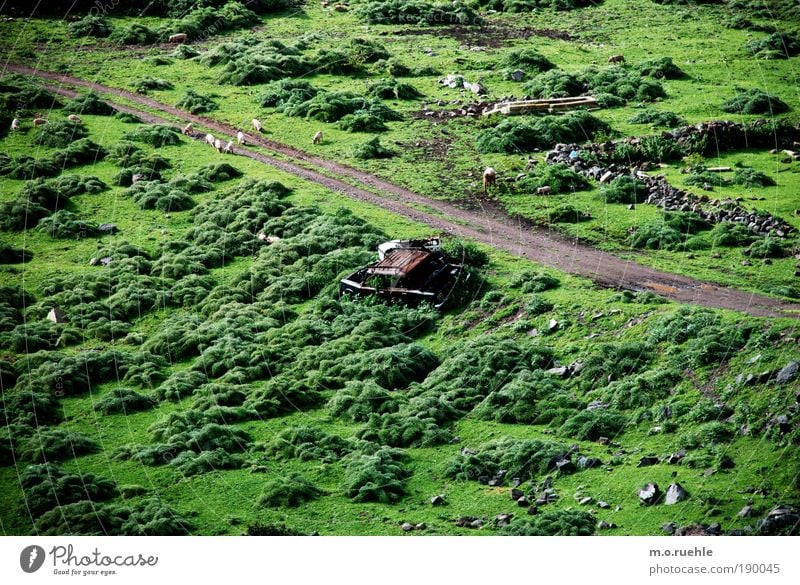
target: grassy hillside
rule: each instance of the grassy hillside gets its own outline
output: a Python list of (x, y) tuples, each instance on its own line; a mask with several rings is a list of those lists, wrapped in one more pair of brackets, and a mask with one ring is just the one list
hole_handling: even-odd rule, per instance
[[(35, 81), (5, 74), (0, 81), (4, 117), (20, 116), (24, 127), (0, 138), (0, 421), (0, 530), (6, 534), (264, 534), (659, 534), (695, 523), (733, 533), (777, 534), (797, 531), (797, 514), (761, 521), (775, 506), (799, 506), (797, 319), (759, 319), (738, 313), (675, 305), (652, 295), (600, 289), (591, 283), (467, 242), (447, 241), (448, 249), (467, 260), (472, 276), (467, 296), (444, 313), (338, 297), (337, 279), (373, 259), (379, 241), (429, 235), (425, 227), (240, 156), (226, 156), (169, 128), (155, 127), (107, 111), (90, 97), (76, 103), (39, 92)], [(745, 12), (728, 4), (695, 6), (609, 0), (579, 10), (496, 12), (505, 3), (475, 2), (484, 24), (378, 24), (356, 1), (342, 13), (311, 3), (257, 17), (260, 24), (195, 35), (196, 57), (181, 59), (167, 43), (114, 45), (113, 38), (71, 37), (67, 22), (48, 18), (0, 23), (6, 56), (123, 88), (144, 87), (158, 101), (174, 105), (192, 91), (213, 101), (208, 116), (246, 128), (253, 117), (261, 118), (268, 137), (372, 172), (432, 196), (480, 206), (482, 168), (492, 164), (504, 178), (524, 171), (530, 155), (545, 169), (544, 152), (480, 153), (477, 137), (502, 121), (424, 115), (422, 103), (439, 112), (476, 99), (437, 82), (453, 72), (487, 86), (490, 99), (523, 95), (536, 76), (519, 83), (503, 78), (515, 51), (534, 49), (564, 72), (576, 74), (624, 53), (626, 71), (656, 57), (671, 56), (686, 78), (655, 78), (667, 95), (645, 105), (633, 100), (591, 113), (610, 127), (593, 140), (662, 131), (629, 122), (642, 109), (672, 111), (688, 123), (728, 117), (719, 107), (740, 88), (760, 88), (786, 101), (788, 123), (797, 122), (796, 58), (759, 59), (745, 43), (768, 37), (768, 12)], [(490, 196), (507, 210), (664, 269), (795, 299), (795, 233), (779, 240), (738, 231), (719, 244), (719, 228), (701, 230), (705, 248), (633, 249), (627, 231), (666, 219), (654, 205), (605, 202), (599, 186), (543, 197), (524, 193), (519, 183), (503, 183)], [(713, 198), (737, 197), (800, 228), (795, 212), (799, 163), (758, 149), (673, 160), (651, 171), (684, 188), (686, 166), (742, 166), (765, 172), (775, 186), (715, 186)], [(261, 76), (251, 86), (229, 83), (253, 64), (209, 64), (252, 47), (251, 59), (281, 52), (280, 66), (261, 63), (251, 71), (309, 82), (289, 94)], [(362, 99), (351, 124), (383, 122), (385, 131), (351, 132), (330, 117), (331, 104)], [(376, 81), (398, 74), (397, 62), (413, 70), (396, 80), (423, 94), (404, 101), (372, 92)], [(175, 18), (110, 15), (106, 20), (113, 32), (134, 23), (175, 33)], [(644, 504), (639, 493), (649, 483), (682, 486), (687, 497)], [(544, 212), (567, 203), (595, 218), (575, 225), (555, 222)], [(376, 135), (395, 157), (363, 160), (356, 153)], [(299, 99), (319, 90), (357, 95)], [(53, 306), (65, 312), (65, 323), (46, 320)], [(49, 118), (43, 131), (29, 124), (36, 113)], [(260, 232), (282, 238), (269, 246), (256, 237)], [(750, 29), (733, 27), (738, 16), (751, 18)], [(743, 254), (757, 244), (775, 253)], [(326, 138), (317, 146), (310, 139), (321, 128)], [(736, 122), (754, 121), (759, 115), (737, 115)], [(290, 102), (275, 109), (275, 95)]]

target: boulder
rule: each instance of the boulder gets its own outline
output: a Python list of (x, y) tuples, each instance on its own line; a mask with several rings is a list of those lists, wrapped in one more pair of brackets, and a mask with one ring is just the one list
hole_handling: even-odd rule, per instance
[(444, 494), (440, 494), (431, 498), (430, 502), (432, 506), (442, 506), (446, 504), (446, 499)]
[(796, 361), (792, 361), (782, 368), (777, 374), (775, 378), (775, 384), (787, 384), (796, 378), (800, 369), (800, 364)]
[(525, 72), (520, 69), (518, 69), (513, 71), (509, 74), (509, 78), (513, 81), (517, 81), (518, 82), (523, 80), (525, 76)]
[(776, 535), (788, 532), (796, 535), (800, 526), (800, 516), (797, 511), (782, 505), (778, 505), (769, 512), (758, 524), (758, 529), (762, 534), (771, 535)]
[(755, 509), (751, 504), (747, 504), (738, 512), (737, 516), (741, 518), (749, 518), (755, 516)]
[(516, 501), (520, 498), (524, 496), (524, 492), (518, 488), (514, 488), (510, 490), (510, 496), (512, 500)]
[(661, 526), (661, 530), (665, 533), (669, 535), (671, 535), (675, 533), (677, 529), (677, 526), (675, 522), (669, 522), (667, 523), (666, 523)]
[(668, 487), (665, 498), (665, 505), (672, 505), (682, 501), (688, 498), (688, 492), (678, 483), (673, 483)]
[(409, 522), (405, 522), (401, 525), (401, 529), (405, 532), (409, 532), (414, 530), (415, 526)]
[(641, 457), (636, 467), (643, 467), (655, 465), (660, 462), (658, 457), (654, 456), (645, 456)]
[(509, 525), (514, 515), (512, 514), (506, 513), (504, 514), (498, 514), (495, 518), (495, 523), (497, 527), (504, 527)]
[(653, 483), (648, 483), (643, 488), (638, 491), (638, 496), (642, 505), (655, 505), (660, 499), (662, 494), (657, 484)]

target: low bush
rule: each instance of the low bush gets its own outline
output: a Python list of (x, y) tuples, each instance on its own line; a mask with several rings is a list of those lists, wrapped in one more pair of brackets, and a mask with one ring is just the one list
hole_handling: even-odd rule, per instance
[(224, 469), (238, 469), (242, 467), (244, 463), (244, 459), (239, 455), (230, 453), (223, 449), (218, 448), (213, 450), (206, 450), (199, 452), (188, 450), (180, 452), (176, 457), (169, 462), (170, 466), (175, 468), (183, 475), (187, 477)]
[(510, 68), (518, 68), (523, 70), (528, 73), (537, 72), (544, 72), (552, 69), (556, 66), (545, 56), (533, 49), (520, 49), (508, 53), (505, 59), (505, 64)]
[(156, 181), (139, 181), (128, 188), (126, 195), (130, 196), (140, 209), (154, 209), (167, 212), (176, 212), (191, 209), (195, 204), (193, 199), (186, 193), (178, 189), (171, 188), (170, 185)]
[(228, 181), (243, 175), (242, 171), (239, 170), (227, 163), (213, 163), (204, 166), (197, 170), (197, 176), (206, 181), (213, 183)]
[(647, 199), (648, 195), (647, 185), (642, 181), (632, 176), (624, 175), (615, 179), (605, 186), (600, 191), (600, 196), (608, 203), (635, 204), (641, 203)]
[(65, 104), (63, 110), (67, 113), (79, 115), (83, 114), (108, 116), (113, 115), (118, 111), (105, 101), (103, 101), (94, 91), (79, 95)]
[(403, 451), (383, 447), (369, 454), (353, 454), (345, 469), (344, 488), (346, 494), (353, 502), (377, 502), (387, 504), (395, 503), (405, 495), (405, 480), (411, 475), (411, 471), (403, 464), (407, 459), (407, 455)]
[(545, 99), (560, 98), (579, 96), (587, 90), (587, 86), (583, 83), (578, 75), (569, 73), (559, 69), (550, 69), (540, 74), (524, 86), (525, 91), (534, 98), (541, 98)]
[(293, 473), (273, 479), (266, 483), (263, 491), (257, 501), (258, 505), (271, 508), (296, 507), (318, 498), (324, 494), (321, 490), (299, 473)]
[(49, 463), (29, 465), (21, 473), (19, 479), (23, 492), (25, 507), (32, 516), (37, 517), (48, 511), (79, 501), (101, 502), (117, 496), (116, 486), (112, 481), (89, 474), (73, 474), (64, 472), (61, 468)]
[(477, 13), (460, 0), (447, 3), (443, 2), (427, 2), (419, 0), (368, 0), (357, 5), (355, 12), (359, 19), (369, 24), (427, 25), (434, 26), (478, 24), (481, 20)]
[(144, 125), (123, 135), (123, 139), (138, 142), (146, 143), (158, 148), (169, 145), (178, 145), (181, 141), (180, 129), (173, 126), (161, 125)]
[(561, 285), (558, 278), (546, 273), (535, 272), (531, 271), (523, 271), (518, 273), (511, 280), (509, 284), (512, 288), (520, 288), (522, 293), (536, 293), (557, 288)]
[(553, 409), (558, 407), (557, 403), (567, 396), (552, 376), (545, 375), (542, 370), (531, 372), (524, 372), (499, 390), (489, 393), (484, 400), (475, 407), (472, 413), (475, 417), (484, 420), (492, 420), (503, 423), (532, 424), (547, 422), (556, 414)]
[(15, 264), (29, 261), (33, 257), (33, 253), (23, 248), (16, 248), (4, 242), (0, 241), (0, 264)]
[(570, 449), (564, 444), (536, 439), (518, 439), (506, 437), (502, 439), (483, 444), (474, 452), (459, 453), (447, 465), (445, 475), (454, 479), (478, 481), (482, 478), (491, 479), (501, 470), (506, 470), (507, 477), (519, 477), (522, 482), (532, 480), (553, 470), (556, 462), (566, 456)]
[(380, 139), (377, 136), (362, 144), (357, 145), (353, 151), (353, 156), (358, 159), (362, 160), (383, 159), (390, 158), (396, 155), (395, 151), (385, 147), (380, 143)]
[(709, 233), (709, 237), (713, 246), (733, 247), (734, 246), (745, 246), (751, 243), (757, 238), (756, 234), (745, 225), (738, 222), (727, 222), (723, 221), (715, 225)]
[(788, 251), (783, 241), (776, 237), (766, 236), (755, 239), (753, 242), (743, 253), (747, 256), (760, 259), (769, 258), (780, 258), (787, 255)]
[(394, 78), (382, 79), (375, 82), (370, 85), (367, 91), (368, 95), (375, 98), (392, 99), (406, 100), (421, 97), (422, 95), (415, 87), (405, 82), (401, 82)]
[(682, 378), (678, 371), (670, 368), (647, 371), (633, 376), (628, 376), (607, 385), (600, 393), (601, 399), (611, 407), (620, 410), (630, 410), (652, 406), (670, 395)]
[(748, 90), (737, 90), (737, 94), (732, 98), (722, 104), (720, 108), (724, 111), (729, 113), (773, 115), (783, 113), (789, 110), (789, 106), (782, 100), (759, 89), (752, 89)]
[(675, 113), (668, 111), (662, 111), (650, 109), (645, 109), (629, 119), (629, 122), (633, 124), (647, 124), (656, 127), (676, 128), (685, 124), (685, 120)]
[[(189, 370), (183, 370), (174, 373), (171, 375), (157, 387), (153, 393), (154, 398), (161, 401), (166, 400), (177, 402), (184, 398), (192, 395), (197, 389), (208, 381), (208, 378), (201, 372)], [(170, 357), (179, 357), (170, 355)]]
[(99, 400), (94, 403), (94, 410), (102, 413), (106, 415), (119, 413), (126, 414), (152, 408), (156, 405), (156, 400), (148, 395), (141, 394), (129, 388), (120, 387), (116, 388), (105, 395)]
[(34, 463), (44, 463), (50, 461), (62, 461), (99, 451), (99, 445), (92, 439), (81, 433), (58, 428), (40, 428), (35, 429), (33, 434), (22, 443), (18, 451), (19, 456)]
[(602, 436), (612, 438), (620, 434), (626, 425), (627, 419), (623, 414), (611, 409), (596, 409), (583, 411), (570, 417), (558, 430), (561, 435), (572, 439), (594, 441)]
[(47, 146), (58, 148), (65, 148), (73, 142), (86, 137), (88, 133), (86, 129), (82, 124), (68, 120), (58, 120), (47, 124), (40, 129), (34, 139), (34, 143), (38, 145)]
[(134, 83), (133, 87), (135, 92), (142, 94), (146, 94), (150, 91), (155, 90), (166, 90), (173, 89), (174, 85), (170, 82), (166, 80), (145, 75)]
[(209, 96), (200, 94), (191, 89), (186, 91), (176, 105), (178, 107), (186, 110), (193, 114), (200, 114), (218, 109), (218, 104)]
[(328, 407), (331, 415), (344, 418), (353, 422), (366, 422), (372, 414), (380, 414), (396, 412), (400, 404), (400, 398), (396, 392), (392, 392), (371, 381), (350, 381), (345, 384), (344, 388), (338, 391), (328, 403)]
[(597, 350), (584, 360), (584, 364), (580, 374), (583, 386), (589, 388), (595, 386), (598, 382), (607, 383), (613, 380), (618, 380), (642, 370), (651, 360), (653, 356), (652, 348), (646, 343), (638, 342), (626, 342), (622, 343), (608, 343), (600, 344)]
[(577, 143), (590, 140), (598, 133), (610, 133), (610, 126), (584, 111), (579, 111), (560, 116), (545, 116), (536, 118), (531, 122), (508, 118), (502, 121), (494, 127), (482, 131), (477, 135), (476, 144), (479, 153), (501, 153), (512, 154), (550, 148), (557, 143)]
[(745, 168), (736, 168), (732, 181), (736, 184), (744, 186), (748, 188), (764, 187), (777, 185), (774, 179), (764, 173), (751, 168)]
[(306, 80), (284, 79), (266, 85), (263, 92), (258, 97), (261, 107), (273, 107), (278, 108), (278, 111), (283, 111), (283, 107), (288, 106), (295, 107), (315, 97), (320, 92)]
[(74, 22), (68, 24), (67, 29), (70, 36), (77, 38), (86, 37), (107, 38), (111, 33), (111, 27), (109, 23), (105, 18), (92, 15), (87, 15), (82, 18)]
[(500, 534), (508, 536), (590, 536), (594, 534), (597, 522), (595, 517), (587, 512), (579, 510), (553, 510), (534, 517), (530, 520), (513, 522), (500, 530)]
[(40, 220), (37, 225), (37, 230), (46, 233), (52, 238), (63, 239), (70, 238), (75, 239), (79, 239), (87, 237), (95, 237), (101, 234), (97, 224), (81, 219), (74, 213), (64, 210), (60, 210), (53, 214)]
[(117, 28), (111, 33), (110, 38), (111, 41), (118, 44), (132, 44), (147, 45), (152, 44), (158, 41), (159, 37), (157, 32), (139, 23), (134, 23), (122, 28)]
[(550, 187), (550, 194), (569, 193), (589, 188), (589, 183), (584, 177), (563, 164), (548, 165), (538, 165), (535, 171), (515, 183), (515, 190), (530, 194), (535, 194), (537, 189), (545, 186)]
[(800, 55), (800, 38), (790, 34), (779, 32), (774, 32), (766, 38), (748, 42), (747, 47), (756, 57), (766, 59), (785, 59)]
[(694, 448), (730, 442), (734, 434), (731, 426), (721, 422), (714, 421), (699, 425), (682, 433), (678, 438), (679, 444), (685, 448)]
[(662, 57), (657, 59), (645, 61), (637, 64), (633, 66), (633, 70), (642, 76), (660, 79), (681, 79), (686, 77), (686, 74), (676, 65), (671, 57)]

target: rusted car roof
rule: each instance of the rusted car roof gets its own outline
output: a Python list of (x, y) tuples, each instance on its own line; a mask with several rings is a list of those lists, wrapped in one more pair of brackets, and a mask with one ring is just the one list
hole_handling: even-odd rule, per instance
[(402, 278), (406, 278), (414, 269), (431, 256), (431, 252), (424, 250), (395, 249), (384, 258), (369, 268), (370, 273), (375, 275), (396, 276)]

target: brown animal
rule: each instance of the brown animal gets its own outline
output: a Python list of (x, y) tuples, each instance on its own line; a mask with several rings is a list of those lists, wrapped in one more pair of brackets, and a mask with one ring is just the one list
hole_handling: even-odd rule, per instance
[(66, 118), (71, 121), (75, 123), (80, 124), (83, 122), (81, 120), (77, 115), (71, 114)]
[(497, 177), (496, 171), (491, 167), (487, 167), (483, 174), (483, 181), (484, 195), (488, 192), (489, 187), (495, 185)]
[(193, 123), (189, 122), (182, 130), (182, 134), (185, 135), (190, 135), (192, 131), (193, 125)]
[(43, 118), (34, 118), (33, 121), (33, 126), (36, 127), (38, 126), (47, 124), (47, 120)]
[(608, 63), (611, 64), (621, 64), (625, 63), (625, 59), (623, 55), (619, 54), (620, 55), (614, 55), (608, 58)]
[(171, 43), (182, 43), (186, 42), (187, 38), (188, 38), (186, 33), (178, 33), (173, 35), (172, 35), (167, 39)]
[(254, 129), (258, 132), (262, 132), (262, 126), (261, 122), (257, 119), (253, 119), (252, 121), (252, 125)]
[(321, 131), (317, 131), (313, 137), (312, 139), (312, 143), (315, 144), (319, 144), (322, 142), (323, 136), (323, 132)]

